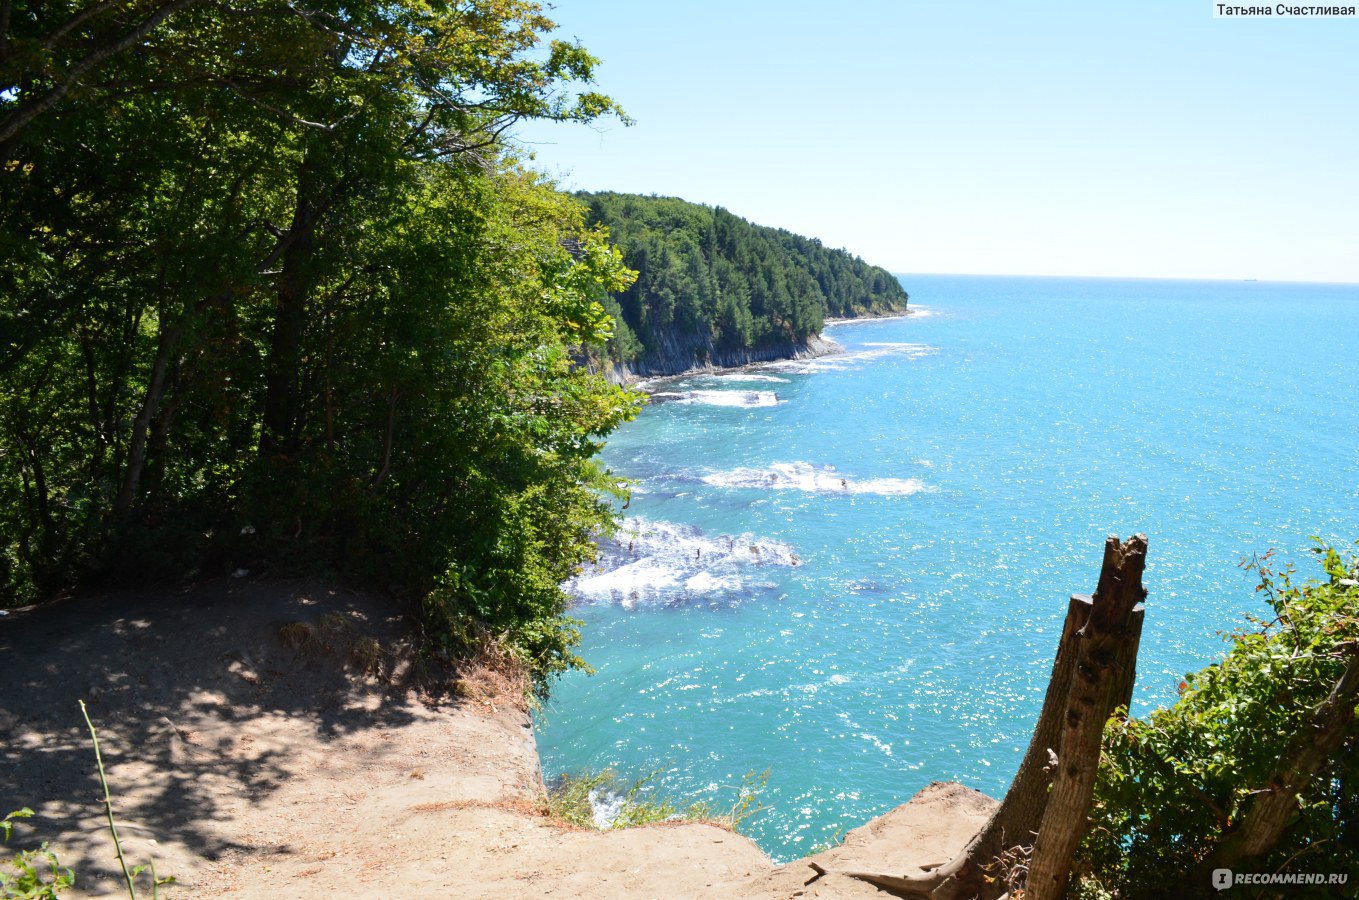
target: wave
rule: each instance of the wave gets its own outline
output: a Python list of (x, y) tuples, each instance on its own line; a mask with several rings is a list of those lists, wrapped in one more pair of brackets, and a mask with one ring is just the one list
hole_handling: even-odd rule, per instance
[(765, 469), (741, 468), (703, 476), (702, 481), (713, 486), (731, 488), (757, 488), (779, 490), (801, 490), (807, 492), (833, 492), (853, 494), (875, 494), (887, 496), (906, 496), (927, 490), (927, 486), (916, 478), (878, 478), (859, 480), (838, 472), (833, 466), (816, 467), (806, 462), (787, 463), (775, 463)]
[(912, 360), (934, 355), (939, 349), (928, 344), (905, 342), (867, 342), (857, 349), (838, 354), (803, 360), (794, 360), (767, 364), (766, 368), (790, 374), (809, 374), (828, 371), (848, 371), (858, 369), (867, 363), (888, 357)]
[(731, 383), (747, 383), (751, 382), (768, 383), (790, 383), (789, 379), (776, 376), (760, 374), (751, 372), (732, 372), (705, 376), (701, 376), (701, 380), (713, 380)]
[(728, 407), (755, 408), (776, 406), (782, 402), (773, 391), (694, 390), (678, 392), (670, 391), (651, 394), (651, 402), (672, 402), (682, 404), (699, 404)]
[(907, 311), (898, 313), (873, 316), (835, 317), (828, 319), (824, 322), (824, 329), (847, 325), (866, 326), (893, 322), (905, 319), (911, 319), (931, 317), (938, 314), (935, 308), (912, 305)]
[(626, 520), (614, 537), (600, 541), (600, 559), (564, 586), (575, 599), (586, 602), (616, 602), (630, 609), (640, 604), (676, 604), (714, 598), (730, 600), (767, 585), (750, 580), (755, 570), (765, 567), (795, 567), (802, 563), (790, 545), (749, 534), (712, 536), (693, 526), (637, 518)]

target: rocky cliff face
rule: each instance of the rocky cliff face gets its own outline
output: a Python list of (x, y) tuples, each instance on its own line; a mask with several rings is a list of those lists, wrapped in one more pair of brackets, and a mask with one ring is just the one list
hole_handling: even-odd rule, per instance
[(818, 334), (802, 342), (790, 342), (759, 348), (722, 349), (712, 346), (710, 341), (698, 343), (676, 339), (673, 335), (666, 335), (658, 349), (637, 359), (621, 363), (609, 359), (587, 358), (586, 365), (593, 372), (602, 372), (614, 384), (627, 384), (640, 378), (670, 376), (715, 371), (762, 362), (811, 358), (840, 352), (840, 345)]

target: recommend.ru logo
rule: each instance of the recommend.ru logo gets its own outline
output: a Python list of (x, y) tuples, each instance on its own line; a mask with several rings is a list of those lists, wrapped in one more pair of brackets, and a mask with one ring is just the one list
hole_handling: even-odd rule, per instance
[(1224, 890), (1238, 884), (1255, 885), (1346, 885), (1349, 875), (1345, 873), (1255, 873), (1237, 872), (1224, 868), (1214, 869), (1211, 875), (1212, 886), (1218, 890)]

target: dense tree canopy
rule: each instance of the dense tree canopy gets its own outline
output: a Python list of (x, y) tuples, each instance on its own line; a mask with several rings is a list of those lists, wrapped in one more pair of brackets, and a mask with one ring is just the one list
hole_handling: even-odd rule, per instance
[(0, 379), (0, 604), (22, 604), (90, 579), (339, 568), (428, 596), (431, 620), (449, 640), (483, 625), (512, 633), (543, 673), (568, 662), (572, 634), (559, 584), (592, 550), (591, 535), (610, 520), (604, 497), (615, 482), (591, 460), (601, 436), (634, 412), (633, 397), (571, 366), (573, 347), (612, 335), (602, 301), (631, 282), (603, 231), (586, 229), (580, 206), (517, 165), (503, 144), (507, 129), (525, 118), (586, 121), (619, 112), (610, 99), (586, 89), (596, 62), (578, 45), (541, 40), (553, 24), (528, 0), (383, 2), (3, 0), (0, 4)]
[(882, 268), (872, 266), (844, 251), (825, 248), (818, 240), (751, 223), (726, 211), (671, 198), (609, 193), (578, 194), (588, 204), (591, 221), (608, 227), (628, 266), (639, 273), (635, 284), (615, 297), (617, 306), (609, 308), (621, 322), (609, 351), (616, 360), (632, 360), (661, 352), (678, 352), (700, 363), (721, 352), (797, 344), (820, 332), (826, 317), (845, 317), (905, 310), (908, 298), (897, 279)]

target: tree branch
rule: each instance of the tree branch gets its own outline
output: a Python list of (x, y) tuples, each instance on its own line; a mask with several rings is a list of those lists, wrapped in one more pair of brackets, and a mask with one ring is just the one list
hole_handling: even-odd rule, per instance
[(80, 80), (84, 75), (110, 58), (140, 43), (171, 14), (200, 3), (204, 0), (172, 0), (152, 12), (143, 22), (121, 37), (101, 45), (70, 67), (64, 79), (28, 103), (22, 103), (0, 121), (0, 147), (16, 137), (35, 119), (56, 105)]
[(237, 83), (225, 78), (214, 79), (216, 83), (226, 88), (234, 95), (291, 123), (302, 126), (319, 130), (329, 134), (334, 133), (340, 126), (358, 116), (361, 108), (330, 124), (309, 120), (266, 102), (246, 92)]
[(44, 49), (51, 49), (73, 30), (91, 19), (116, 6), (115, 0), (106, 0), (106, 2), (96, 4), (78, 13), (47, 36), (43, 43)]

